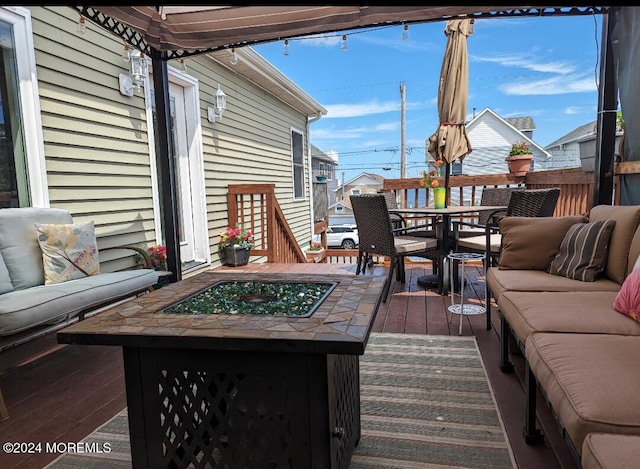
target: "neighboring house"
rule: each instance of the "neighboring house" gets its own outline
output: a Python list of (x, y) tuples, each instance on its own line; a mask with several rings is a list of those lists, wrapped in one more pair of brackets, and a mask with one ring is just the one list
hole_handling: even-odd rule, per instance
[[(545, 150), (549, 151), (552, 155), (552, 164), (549, 168), (582, 167), (584, 171), (594, 171), (596, 140), (597, 121), (594, 121), (577, 128), (546, 146)], [(619, 127), (616, 132), (615, 155), (619, 156), (619, 147), (623, 132)]]
[(551, 156), (549, 152), (533, 141), (533, 133), (535, 126), (531, 117), (503, 118), (489, 108), (485, 108), (467, 124), (466, 128), (472, 148), (472, 152), (466, 156), (462, 164), (461, 174), (469, 175), (508, 173), (508, 166), (505, 160), (511, 148), (512, 143), (519, 141), (526, 142), (531, 150), (533, 155), (531, 170), (546, 170)]
[(377, 193), (383, 189), (384, 178), (379, 175), (368, 173), (361, 173), (361, 174), (339, 186), (335, 190), (335, 203), (329, 205), (329, 224), (350, 224), (355, 222), (349, 198), (352, 195), (358, 195), (368, 193)]
[[(129, 64), (122, 59), (123, 43), (117, 36), (87, 21), (85, 35), (78, 34), (78, 13), (66, 6), (46, 7), (0, 7), (4, 70), (0, 95), (5, 117), (0, 167), (6, 177), (0, 178), (0, 194), (10, 196), (2, 206), (60, 207), (70, 211), (76, 222), (95, 221), (99, 247), (126, 244), (140, 245), (162, 243), (160, 196), (162, 189), (157, 176), (154, 141), (153, 80), (147, 77), (141, 90), (131, 96), (120, 89), (119, 74), (129, 75)], [(274, 183), (277, 199), (300, 246), (307, 245), (312, 236), (309, 131), (310, 123), (327, 113), (323, 107), (252, 49), (245, 47), (237, 50), (239, 61), (232, 66), (228, 50), (186, 58), (187, 71), (181, 71), (178, 61), (168, 62), (174, 146), (176, 150), (178, 198), (182, 260), (188, 266), (218, 264), (219, 233), (227, 224), (227, 184)], [(226, 111), (221, 119), (211, 115), (218, 87), (226, 94)], [(133, 258), (113, 259), (106, 254), (106, 271), (130, 267)]]
[(329, 205), (336, 204), (335, 191), (339, 184), (339, 181), (337, 177), (337, 169), (339, 161), (338, 153), (334, 151), (327, 153), (324, 152), (312, 144), (310, 146), (312, 175), (321, 174), (325, 175), (327, 178), (326, 183)]

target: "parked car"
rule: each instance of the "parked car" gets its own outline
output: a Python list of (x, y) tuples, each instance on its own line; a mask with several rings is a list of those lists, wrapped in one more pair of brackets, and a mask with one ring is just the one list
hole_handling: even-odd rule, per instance
[[(359, 237), (356, 225), (332, 225), (327, 228), (326, 234), (327, 240), (327, 247), (340, 247), (346, 249), (354, 249), (359, 243)], [(314, 235), (314, 241), (320, 241), (320, 235)]]

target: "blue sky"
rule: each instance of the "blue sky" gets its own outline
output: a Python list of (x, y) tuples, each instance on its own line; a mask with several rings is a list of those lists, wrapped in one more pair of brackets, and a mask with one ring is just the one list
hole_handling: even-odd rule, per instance
[[(438, 123), (437, 104), (438, 81), (445, 47), (444, 22), (409, 26), (407, 43), (401, 40), (402, 26), (347, 32), (348, 51), (341, 51), (341, 33), (289, 41), (290, 55), (283, 55), (283, 41), (254, 46), (255, 50), (328, 110), (328, 114), (311, 125), (311, 143), (326, 152), (334, 150), (339, 154), (338, 176), (348, 180), (365, 171), (391, 178), (400, 177), (401, 117), (400, 83), (404, 82), (406, 97), (406, 177), (418, 177), (418, 171), (425, 169), (425, 140), (436, 131)], [(570, 17), (480, 19), (475, 21), (474, 32), (468, 39), (469, 67), (469, 90), (468, 119), (488, 107), (504, 118), (530, 116), (537, 125), (532, 137), (540, 146), (545, 146), (576, 128), (597, 119), (597, 90), (602, 17), (585, 15)]]

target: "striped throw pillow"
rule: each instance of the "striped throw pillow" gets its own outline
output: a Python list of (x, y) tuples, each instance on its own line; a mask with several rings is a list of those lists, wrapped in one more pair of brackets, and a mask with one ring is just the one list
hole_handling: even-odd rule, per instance
[(606, 266), (609, 241), (615, 224), (615, 220), (604, 220), (599, 222), (578, 223), (569, 228), (560, 246), (559, 251), (549, 267), (549, 273), (576, 280), (593, 282)]

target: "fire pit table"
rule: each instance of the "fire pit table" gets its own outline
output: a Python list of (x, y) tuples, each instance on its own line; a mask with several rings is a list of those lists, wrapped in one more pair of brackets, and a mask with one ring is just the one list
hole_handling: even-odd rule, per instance
[[(121, 346), (123, 350), (133, 468), (198, 467), (263, 468), (347, 468), (360, 435), (359, 356), (363, 354), (381, 298), (382, 279), (371, 276), (257, 273), (227, 273), (205, 272), (157, 290), (58, 331), (58, 343)], [(228, 312), (198, 311), (199, 305), (208, 310), (206, 295), (228, 282), (290, 283), (326, 286), (304, 314), (288, 315), (294, 308), (291, 297), (285, 297), (281, 307), (271, 306), (271, 314), (242, 314), (236, 303), (229, 302)], [(280, 301), (277, 294), (261, 294), (248, 291), (240, 301), (250, 304)]]

